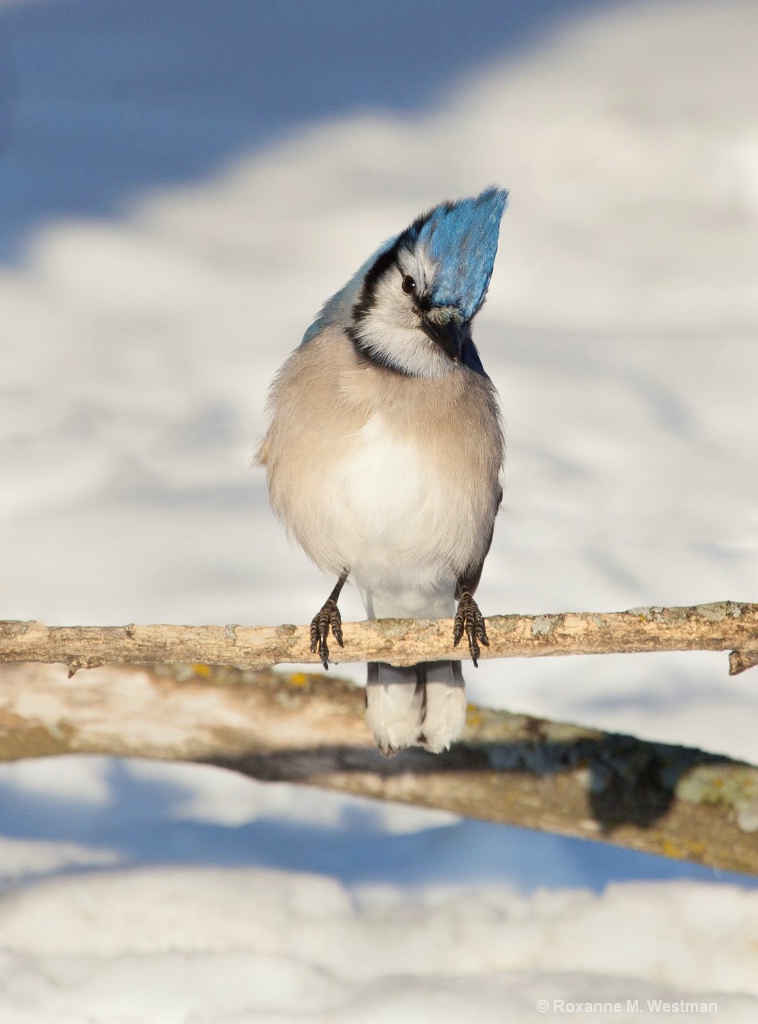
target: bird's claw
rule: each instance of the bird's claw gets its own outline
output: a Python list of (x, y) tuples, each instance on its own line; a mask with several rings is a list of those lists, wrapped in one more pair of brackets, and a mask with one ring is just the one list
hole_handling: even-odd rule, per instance
[(471, 660), (476, 668), (480, 654), (479, 643), (488, 647), (489, 641), (486, 631), (485, 621), (472, 595), (465, 591), (460, 597), (454, 621), (453, 645), (457, 646), (465, 633), (467, 637)]
[(336, 601), (330, 597), (311, 622), (310, 632), (311, 652), (319, 654), (323, 667), (328, 670), (329, 655), (328, 638), (330, 629), (340, 647), (344, 647), (341, 617)]

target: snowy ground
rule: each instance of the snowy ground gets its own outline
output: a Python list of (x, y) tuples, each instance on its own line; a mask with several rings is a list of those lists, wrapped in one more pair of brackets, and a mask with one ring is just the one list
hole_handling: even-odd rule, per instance
[[(16, 80), (20, 118), (3, 154), (4, 205), (16, 234), (0, 272), (2, 441), (0, 445), (0, 616), (63, 623), (306, 621), (330, 586), (284, 538), (267, 509), (262, 475), (245, 469), (250, 449), (262, 430), (265, 387), (320, 305), (379, 242), (434, 202), (500, 183), (512, 189), (491, 294), (475, 331), (485, 365), (502, 393), (509, 447), (506, 498), (479, 595), (485, 612), (603, 609), (758, 598), (758, 414), (754, 392), (758, 369), (758, 139), (755, 129), (758, 10), (752, 2), (622, 4), (534, 39), (526, 50), (455, 80), (435, 106), (392, 113), (331, 112), (265, 147), (238, 146), (194, 184), (146, 183), (118, 203), (52, 202), (44, 217), (28, 214), (37, 131), (71, 114), (72, 95), (44, 99)], [(284, 786), (264, 786), (216, 770), (81, 758), (0, 768), (0, 1021), (24, 1024), (238, 1024), (255, 1021), (456, 1021), (473, 1012), (483, 1021), (670, 1019), (647, 1008), (647, 998), (717, 1003), (679, 1018), (747, 1023), (758, 1015), (758, 893), (747, 882), (657, 858)], [(755, 679), (726, 677), (726, 655), (692, 654), (483, 664), (467, 673), (474, 700), (757, 759)], [(125, 148), (134, 158), (168, 144), (165, 121), (145, 121), (137, 108)], [(112, 144), (109, 119), (90, 109), (78, 127), (93, 153)], [(193, 131), (212, 140), (227, 111), (223, 91), (195, 119)], [(620, 1011), (562, 1013), (553, 1001), (619, 1000)], [(362, 614), (356, 595), (346, 594), (345, 618)], [(61, 168), (72, 155), (61, 132)]]

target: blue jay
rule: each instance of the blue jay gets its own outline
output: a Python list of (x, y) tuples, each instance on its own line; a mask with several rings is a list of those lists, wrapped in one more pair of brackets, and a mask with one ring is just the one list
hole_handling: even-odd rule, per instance
[[(491, 541), (502, 494), (501, 480), (504, 446), (498, 399), (471, 338), (471, 323), (484, 300), (491, 276), (508, 192), (490, 187), (478, 196), (436, 206), (378, 249), (325, 305), (275, 379), (269, 395), (270, 426), (256, 458), (267, 469), (270, 503), (285, 527), (320, 568), (338, 579), (335, 588), (311, 624), (311, 648), (328, 668), (328, 633), (344, 647), (337, 600), (349, 575), (358, 587), (369, 617), (441, 618), (454, 614), (454, 645), (466, 634), (473, 664), (488, 641), (484, 620), (473, 597)], [(405, 667), (368, 663), (367, 719), (381, 751), (387, 755), (414, 744), (440, 753), (461, 734), (467, 713), (461, 663), (447, 660)]]

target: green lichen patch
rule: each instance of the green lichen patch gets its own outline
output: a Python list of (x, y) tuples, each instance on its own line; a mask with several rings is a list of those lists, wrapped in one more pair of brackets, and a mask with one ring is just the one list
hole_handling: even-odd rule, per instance
[(557, 617), (553, 616), (541, 615), (535, 617), (532, 622), (531, 632), (533, 636), (538, 636), (549, 635), (555, 628)]
[(736, 811), (739, 827), (744, 831), (758, 831), (758, 770), (748, 767), (713, 764), (694, 767), (681, 778), (676, 787), (676, 795), (679, 799), (695, 804), (724, 805)]

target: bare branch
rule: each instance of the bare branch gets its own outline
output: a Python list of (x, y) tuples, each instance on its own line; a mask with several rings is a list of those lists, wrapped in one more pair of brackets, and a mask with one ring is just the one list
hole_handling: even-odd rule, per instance
[(194, 666), (106, 667), (67, 680), (65, 667), (8, 664), (0, 668), (0, 760), (84, 752), (210, 763), (266, 780), (283, 780), (436, 808), (488, 820), (609, 842), (617, 845), (758, 875), (758, 768), (694, 750), (518, 715), (470, 708), (463, 742), (444, 755), (432, 755), (415, 748), (387, 761), (376, 750), (363, 717), (364, 692), (358, 687), (336, 678)]
[[(611, 613), (571, 613), (530, 616), (508, 615), (487, 618), (490, 647), (482, 650), (482, 658), (490, 658), (699, 650), (728, 650), (736, 652), (730, 661), (732, 675), (758, 663), (758, 605), (725, 601), (686, 608), (643, 608)], [(311, 653), (309, 626), (284, 625), (278, 627), (133, 625), (118, 627), (47, 627), (38, 622), (0, 622), (0, 662), (62, 662), (73, 670), (111, 664), (197, 663), (258, 668), (287, 663), (318, 663), (319, 655)], [(452, 647), (453, 620), (385, 620), (344, 624), (345, 648), (330, 645), (334, 662), (381, 661), (404, 665), (435, 659), (462, 659), (468, 656), (465, 643)]]

